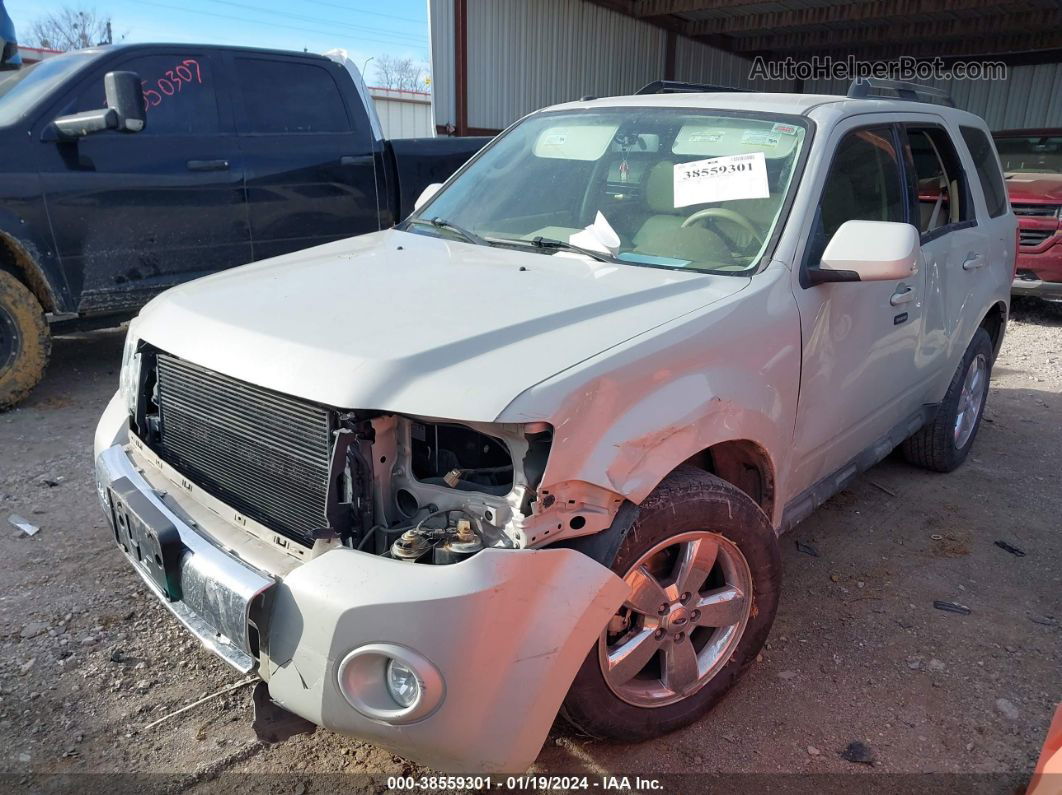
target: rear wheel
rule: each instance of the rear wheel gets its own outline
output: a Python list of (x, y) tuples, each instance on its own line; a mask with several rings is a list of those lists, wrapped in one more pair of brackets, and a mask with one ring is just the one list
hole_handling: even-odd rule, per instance
[(0, 411), (13, 406), (28, 394), (43, 376), (50, 353), (50, 336), (42, 307), (31, 292), (10, 273), (0, 270)]
[(644, 501), (611, 566), (631, 587), (631, 595), (613, 618), (581, 666), (562, 708), (562, 715), (584, 733), (601, 738), (640, 742), (692, 723), (708, 712), (740, 677), (763, 645), (777, 609), (781, 572), (776, 536), (765, 515), (749, 497), (724, 481), (694, 468), (683, 467), (673, 473)]
[(973, 444), (982, 416), (988, 390), (993, 360), (993, 346), (990, 336), (984, 328), (979, 327), (958, 367), (934, 419), (903, 443), (903, 454), (910, 463), (938, 472), (950, 472), (963, 463)]

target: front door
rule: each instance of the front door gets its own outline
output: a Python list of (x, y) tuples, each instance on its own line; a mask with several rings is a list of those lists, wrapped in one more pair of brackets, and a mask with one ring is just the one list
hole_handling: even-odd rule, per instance
[(167, 51), (107, 59), (49, 114), (57, 116), (104, 106), (103, 74), (115, 70), (134, 71), (140, 76), (148, 109), (146, 130), (133, 134), (106, 131), (70, 142), (41, 141), (43, 188), (61, 262), (82, 313), (134, 310), (159, 291), (183, 281), (250, 261), (251, 253), (241, 161), (220, 87), (218, 66), (209, 51), (176, 47)]
[[(923, 267), (911, 277), (895, 281), (845, 282), (796, 287), (795, 294), (801, 318), (803, 361), (794, 443), (793, 494), (840, 470), (887, 433), (919, 404), (914, 363), (919, 342), (925, 279)], [(821, 184), (817, 211), (804, 252), (802, 267), (816, 267), (831, 236), (848, 220), (909, 222), (909, 203), (904, 181), (897, 128), (889, 124), (866, 125), (854, 120), (835, 129), (829, 147), (833, 158)]]

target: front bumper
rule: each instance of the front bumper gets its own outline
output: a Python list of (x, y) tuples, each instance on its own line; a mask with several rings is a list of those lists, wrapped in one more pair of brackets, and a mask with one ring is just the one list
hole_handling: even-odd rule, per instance
[(1028, 275), (1019, 275), (1013, 279), (1011, 291), (1012, 295), (1021, 296), (1030, 296), (1052, 301), (1062, 301), (1062, 281), (1048, 281)]
[[(101, 427), (125, 415), (109, 408), (97, 434), (97, 475), (103, 500), (110, 489), (130, 487), (154, 508), (153, 520), (175, 526), (186, 549), (180, 568), (181, 600), (172, 601), (133, 555), (127, 555), (153, 592), (203, 644), (241, 670), (255, 670), (268, 684), (270, 697), (284, 708), (320, 726), (363, 739), (438, 769), (461, 772), (522, 772), (534, 760), (580, 663), (628, 593), (628, 586), (606, 568), (573, 549), (486, 550), (460, 563), (444, 566), (410, 564), (338, 547), (305, 562), (263, 569), (246, 561), (269, 559), (215, 543), (235, 529), (215, 514), (212, 519), (177, 485), (162, 498), (156, 485), (159, 473), (123, 443), (120, 429)], [(355, 650), (382, 646), (407, 648), (431, 663), (440, 681), (422, 681), (422, 688), (434, 687), (438, 702), (431, 713), (412, 722), (371, 715), (356, 707), (340, 686), (340, 666)]]

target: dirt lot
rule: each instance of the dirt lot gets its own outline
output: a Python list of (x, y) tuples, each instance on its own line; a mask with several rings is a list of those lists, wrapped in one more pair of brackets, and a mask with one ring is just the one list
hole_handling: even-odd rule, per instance
[[(985, 420), (971, 459), (954, 475), (930, 475), (890, 458), (782, 540), (786, 572), (782, 606), (763, 657), (736, 690), (706, 721), (674, 735), (636, 747), (604, 744), (577, 737), (558, 723), (535, 766), (538, 771), (602, 773), (868, 773), (884, 782), (888, 773), (1008, 773), (1018, 782), (1032, 769), (1051, 714), (1062, 697), (1062, 459), (1062, 321), (1018, 306), (993, 377)], [(94, 494), (90, 456), (94, 423), (115, 386), (123, 334), (107, 331), (60, 339), (45, 384), (19, 409), (0, 415), (0, 769), (6, 782), (33, 786), (29, 772), (157, 773), (170, 789), (231, 787), (262, 779), (230, 773), (420, 773), (419, 769), (384, 751), (323, 731), (270, 748), (257, 743), (250, 729), (250, 688), (238, 689), (145, 731), (146, 724), (241, 679), (191, 640), (141, 586), (112, 543)], [(853, 739), (867, 744), (876, 760), (869, 766), (844, 760), (840, 754)], [(25, 537), (6, 522), (14, 512), (42, 527), (36, 537)], [(933, 609), (934, 599), (969, 605), (969, 616)], [(296, 792), (334, 789), (317, 778), (295, 788)], [(1025, 551), (1022, 558), (993, 545), (999, 539)]]

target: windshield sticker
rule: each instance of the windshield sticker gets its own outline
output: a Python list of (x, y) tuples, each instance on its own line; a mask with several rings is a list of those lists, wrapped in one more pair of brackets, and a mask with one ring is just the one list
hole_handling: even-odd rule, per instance
[(746, 130), (741, 139), (741, 144), (748, 146), (759, 146), (776, 147), (781, 140), (780, 136), (765, 131), (751, 130)]
[(697, 204), (748, 199), (766, 198), (770, 196), (764, 152), (755, 152), (676, 164), (674, 168), (674, 204), (676, 208)]
[(558, 126), (547, 128), (540, 133), (533, 146), (533, 155), (542, 158), (587, 161), (598, 160), (605, 152), (613, 141), (618, 124), (575, 124), (567, 126)]
[(798, 130), (796, 125), (784, 123), (775, 123), (772, 127), (771, 132), (789, 135), (796, 135)]
[(686, 140), (690, 143), (713, 143), (721, 141), (724, 135), (723, 131), (703, 131), (689, 134)]

